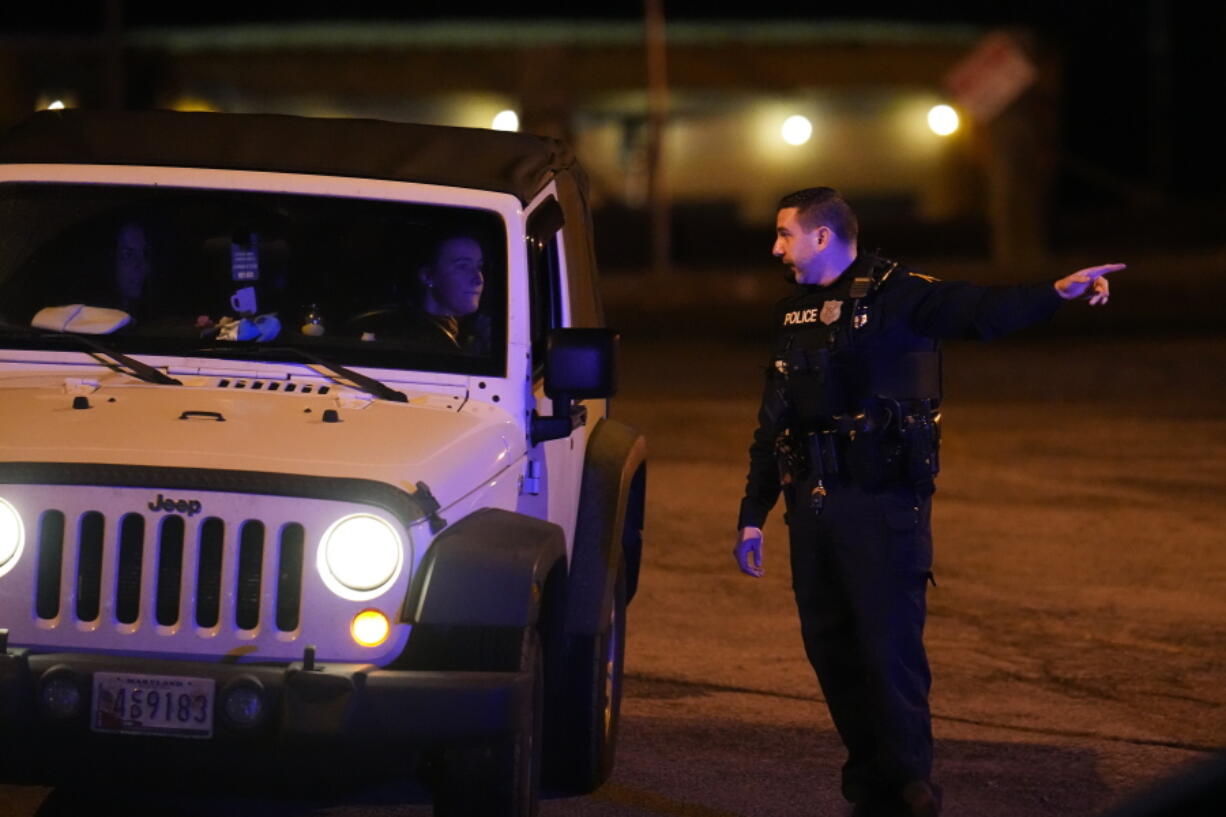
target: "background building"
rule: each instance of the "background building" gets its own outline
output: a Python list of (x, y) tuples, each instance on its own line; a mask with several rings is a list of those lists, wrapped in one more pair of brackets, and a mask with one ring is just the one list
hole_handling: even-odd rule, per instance
[[(267, 4), (202, 11), (112, 0), (67, 20), (47, 9), (4, 9), (0, 34), (0, 125), (52, 104), (369, 117), (479, 127), (515, 127), (571, 140), (592, 177), (604, 267), (642, 267), (650, 262), (653, 189), (668, 217), (667, 260), (679, 266), (739, 265), (762, 259), (777, 196), (805, 184), (840, 186), (870, 226), (866, 241), (898, 255), (991, 260), (1004, 273), (1041, 265), (1053, 251), (1218, 247), (1218, 225), (1226, 211), (1226, 160), (1212, 144), (1201, 113), (1226, 89), (1226, 73), (1205, 63), (1203, 47), (1226, 29), (1226, 10), (1191, 11), (1162, 2), (979, 5), (952, 3), (917, 11), (912, 4), (868, 3), (851, 10), (795, 15), (772, 9), (742, 9), (731, 20), (670, 2), (665, 26), (667, 99), (653, 188), (651, 109), (642, 6), (633, 3), (621, 12), (572, 10), (564, 17), (531, 8), (459, 10), (425, 2), (396, 18)], [(1022, 67), (971, 57), (988, 39), (1004, 33)], [(961, 103), (959, 128), (939, 136), (927, 121), (934, 105)], [(1000, 97), (987, 113), (976, 101), (986, 93)]]

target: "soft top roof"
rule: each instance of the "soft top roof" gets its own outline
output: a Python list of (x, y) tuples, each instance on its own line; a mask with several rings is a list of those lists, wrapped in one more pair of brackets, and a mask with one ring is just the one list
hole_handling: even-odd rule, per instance
[(252, 170), (368, 178), (436, 184), (508, 193), (526, 204), (557, 174), (573, 175), (582, 187), (586, 182), (570, 150), (556, 140), (527, 134), (359, 119), (322, 119), (266, 114), (185, 113), (166, 111), (107, 112), (63, 110), (40, 112), (9, 130), (0, 141), (0, 163), (122, 164)]

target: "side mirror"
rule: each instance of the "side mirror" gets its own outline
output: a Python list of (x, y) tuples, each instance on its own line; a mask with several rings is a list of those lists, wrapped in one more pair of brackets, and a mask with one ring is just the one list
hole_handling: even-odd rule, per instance
[(614, 330), (594, 328), (563, 328), (551, 330), (547, 338), (544, 384), (544, 390), (553, 403), (553, 415), (548, 417), (534, 416), (531, 431), (533, 444), (548, 440), (567, 437), (576, 428), (586, 423), (586, 407), (571, 405), (574, 400), (610, 398), (617, 392), (618, 337)]
[(616, 392), (619, 336), (614, 330), (594, 328), (564, 328), (551, 330), (547, 338), (544, 388), (548, 397), (556, 399), (611, 398)]

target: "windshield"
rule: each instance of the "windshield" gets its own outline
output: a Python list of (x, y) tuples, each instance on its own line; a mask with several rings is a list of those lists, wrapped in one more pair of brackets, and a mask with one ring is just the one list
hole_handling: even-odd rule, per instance
[(329, 196), (179, 188), (25, 182), (0, 184), (0, 319), (5, 325), (0, 345), (62, 349), (47, 333), (66, 332), (103, 336), (108, 347), (130, 353), (227, 356), (259, 359), (266, 345), (269, 360), (284, 360), (287, 345), (346, 364), (498, 376), (504, 373), (506, 322), (506, 232), (501, 216), (487, 210)]

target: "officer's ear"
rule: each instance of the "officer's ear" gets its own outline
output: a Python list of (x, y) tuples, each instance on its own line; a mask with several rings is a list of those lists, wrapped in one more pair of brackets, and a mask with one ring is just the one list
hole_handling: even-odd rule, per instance
[(818, 250), (823, 250), (828, 247), (833, 236), (832, 230), (828, 227), (820, 224), (813, 232), (814, 247)]

